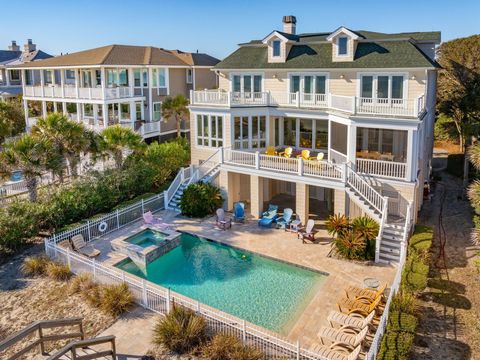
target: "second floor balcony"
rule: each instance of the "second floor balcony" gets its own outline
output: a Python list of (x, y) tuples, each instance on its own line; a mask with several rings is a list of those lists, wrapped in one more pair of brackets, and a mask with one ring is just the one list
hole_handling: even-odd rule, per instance
[(127, 98), (135, 96), (130, 87), (114, 87), (110, 88), (92, 87), (79, 87), (64, 85), (66, 86), (54, 85), (39, 85), (35, 86), (25, 86), (25, 91), (24, 96), (27, 97), (69, 99), (94, 100), (107, 100)]
[(256, 106), (289, 107), (307, 109), (319, 109), (327, 111), (338, 111), (352, 115), (371, 116), (395, 116), (413, 118), (419, 118), (425, 111), (425, 96), (423, 94), (414, 99), (380, 98), (371, 98), (363, 97), (338, 95), (329, 93), (325, 94), (306, 93), (294, 92), (296, 93), (264, 92), (229, 92), (217, 90), (202, 90), (200, 91), (191, 91), (190, 97), (192, 105), (223, 107), (252, 107)]

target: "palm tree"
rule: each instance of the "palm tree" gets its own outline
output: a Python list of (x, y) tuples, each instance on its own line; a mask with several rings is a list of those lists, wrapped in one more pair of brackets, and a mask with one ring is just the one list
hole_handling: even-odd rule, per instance
[(103, 154), (112, 156), (115, 162), (116, 168), (121, 168), (123, 165), (123, 154), (125, 150), (137, 151), (142, 150), (145, 144), (141, 136), (129, 128), (127, 128), (117, 124), (106, 128), (100, 134), (100, 149)]
[(32, 134), (49, 142), (53, 145), (58, 152), (68, 163), (71, 175), (75, 177), (78, 175), (78, 165), (81, 159), (81, 155), (90, 149), (90, 138), (83, 124), (70, 120), (65, 115), (58, 113), (53, 113), (44, 118), (38, 120), (36, 124), (32, 129)]
[(42, 173), (46, 169), (47, 159), (49, 158), (48, 153), (51, 146), (47, 143), (27, 134), (20, 138), (5, 144), (4, 150), (0, 155), (0, 162), (4, 174), (10, 174), (15, 170), (21, 170), (25, 179), (29, 195), (30, 201), (37, 202), (37, 194), (38, 180)]
[(176, 123), (177, 131), (177, 137), (181, 137), (181, 121), (189, 116), (189, 112), (188, 107), (189, 101), (184, 95), (178, 95), (174, 97), (166, 97), (162, 105), (162, 117), (169, 121), (173, 119)]

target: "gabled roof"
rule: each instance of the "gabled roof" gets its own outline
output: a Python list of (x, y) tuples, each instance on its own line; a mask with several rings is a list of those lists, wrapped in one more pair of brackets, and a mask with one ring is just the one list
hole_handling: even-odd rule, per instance
[(6, 63), (14, 60), (19, 58), (21, 56), (22, 52), (22, 51), (2, 50), (0, 50), (0, 64)]
[(177, 51), (172, 51), (160, 48), (147, 46), (113, 45), (109, 45), (101, 47), (73, 53), (60, 56), (20, 66), (21, 67), (34, 67), (81, 66), (110, 65), (114, 66), (137, 65), (161, 65), (179, 66), (198, 65), (195, 63), (216, 64), (218, 60), (205, 54), (183, 55), (181, 54), (190, 54)]
[(359, 42), (355, 54), (353, 61), (345, 62), (332, 62), (332, 44), (327, 42), (319, 43), (297, 43), (293, 45), (284, 63), (268, 63), (267, 46), (259, 45), (242, 46), (214, 67), (216, 69), (305, 69), (362, 68), (412, 68), (423, 67), (427, 68), (438, 67), (437, 63), (428, 58), (412, 41), (389, 41)]
[(356, 40), (360, 38), (360, 37), (364, 38), (363, 36), (358, 34), (351, 30), (343, 26), (341, 26), (329, 35), (326, 39), (327, 41), (331, 41), (337, 36), (342, 33), (343, 33), (349, 36), (353, 39)]
[[(5, 66), (14, 66), (39, 60), (50, 58), (53, 56), (40, 50), (36, 50), (29, 52), (16, 51), (8, 50), (0, 50), (0, 65)], [(1, 61), (5, 58), (6, 60)]]
[(275, 30), (274, 30), (262, 40), (262, 43), (266, 44), (272, 37), (277, 37), (286, 42), (291, 41), (296, 41), (298, 40), (298, 36), (291, 34)]

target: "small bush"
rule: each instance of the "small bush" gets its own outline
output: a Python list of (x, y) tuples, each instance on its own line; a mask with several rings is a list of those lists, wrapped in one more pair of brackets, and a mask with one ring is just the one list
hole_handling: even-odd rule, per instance
[(51, 261), (44, 256), (29, 256), (24, 259), (23, 263), (20, 268), (23, 274), (27, 276), (40, 276), (45, 274), (47, 265)]
[(122, 284), (109, 285), (105, 285), (101, 287), (101, 293), (100, 308), (105, 312), (113, 316), (118, 316), (128, 311), (134, 304), (134, 298), (133, 294), (126, 283), (120, 283)]
[(396, 311), (391, 311), (388, 318), (388, 327), (389, 331), (400, 331), (404, 332), (415, 333), (418, 322), (417, 318), (413, 315), (408, 314)]
[(417, 307), (415, 296), (407, 291), (400, 291), (393, 296), (390, 308), (390, 312), (399, 312), (412, 315), (416, 315)]
[(433, 238), (433, 229), (429, 227), (421, 225), (416, 225), (414, 233), (411, 237), (409, 241), (409, 248), (414, 250), (419, 253), (428, 252), (432, 244)]
[(366, 246), (366, 242), (364, 238), (360, 234), (351, 229), (341, 232), (338, 237), (335, 239), (334, 243), (339, 253), (343, 256), (348, 259), (363, 259), (365, 254)]
[(72, 275), (72, 273), (69, 267), (69, 266), (60, 263), (54, 262), (49, 262), (46, 267), (45, 272), (47, 276), (54, 280), (59, 281), (65, 281), (69, 280)]
[(204, 183), (201, 182), (189, 185), (184, 191), (180, 203), (180, 207), (182, 211), (182, 214), (191, 217), (204, 217), (213, 214), (217, 209), (221, 207), (223, 203), (223, 199), (220, 192), (220, 189), (209, 183)]
[(80, 294), (82, 294), (88, 291), (93, 288), (93, 287), (98, 286), (94, 281), (92, 276), (88, 273), (82, 273), (77, 275), (71, 280), (70, 285), (70, 290), (69, 288), (70, 294), (82, 293)]
[(190, 351), (204, 342), (206, 338), (206, 327), (205, 320), (197, 315), (191, 310), (175, 305), (174, 305), (170, 313), (159, 320), (154, 329), (154, 337), (153, 342), (157, 345), (163, 345), (168, 349), (180, 353), (184, 353)]
[(211, 341), (203, 350), (203, 355), (210, 360), (260, 360), (264, 359), (264, 354), (260, 351), (254, 348), (244, 345), (236, 338), (230, 335), (218, 334)]
[(401, 332), (387, 331), (383, 338), (377, 358), (379, 360), (408, 360), (409, 356), (408, 355), (414, 339), (414, 334), (406, 332)]

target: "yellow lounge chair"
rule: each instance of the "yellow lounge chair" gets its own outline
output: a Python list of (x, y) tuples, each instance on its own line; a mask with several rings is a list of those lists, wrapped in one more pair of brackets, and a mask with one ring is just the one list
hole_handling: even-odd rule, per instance
[(361, 344), (365, 339), (368, 332), (368, 327), (358, 330), (351, 328), (337, 329), (329, 327), (322, 327), (318, 334), (323, 345), (325, 345), (324, 340), (327, 340), (334, 344), (344, 344), (354, 348)]
[(365, 299), (358, 299), (352, 300), (354, 299), (343, 298), (338, 301), (337, 304), (339, 311), (347, 314), (358, 313), (362, 314), (366, 316), (376, 309), (381, 301), (381, 297), (378, 297), (372, 302)]
[(327, 347), (323, 345), (321, 346), (319, 345), (313, 348), (314, 351), (323, 358), (339, 360), (356, 360), (361, 352), (361, 345), (359, 345), (352, 351), (348, 345), (342, 344), (333, 344)]
[(297, 158), (302, 158), (304, 160), (309, 160), (310, 158), (310, 150), (302, 150), (300, 155), (297, 155)]
[(371, 324), (375, 315), (375, 311), (372, 311), (368, 316), (364, 317), (362, 314), (352, 313), (349, 315), (332, 310), (329, 314), (327, 318), (329, 323), (332, 328), (340, 326), (340, 329), (349, 328), (363, 329)]
[(290, 158), (293, 152), (293, 148), (292, 147), (288, 147), (282, 152), (278, 153), (279, 156), (283, 156), (289, 158)]
[(311, 160), (322, 161), (324, 158), (324, 153), (322, 152), (320, 152), (316, 155), (318, 156), (310, 157), (309, 160)]
[(266, 150), (265, 154), (271, 156), (275, 156), (277, 155), (277, 151), (276, 151), (274, 146), (268, 146)]
[(372, 301), (376, 299), (376, 298), (380, 296), (381, 297), (383, 296), (387, 286), (387, 283), (385, 283), (377, 290), (369, 288), (361, 288), (353, 286), (350, 286), (345, 289), (346, 296), (351, 299), (364, 298), (371, 299)]

